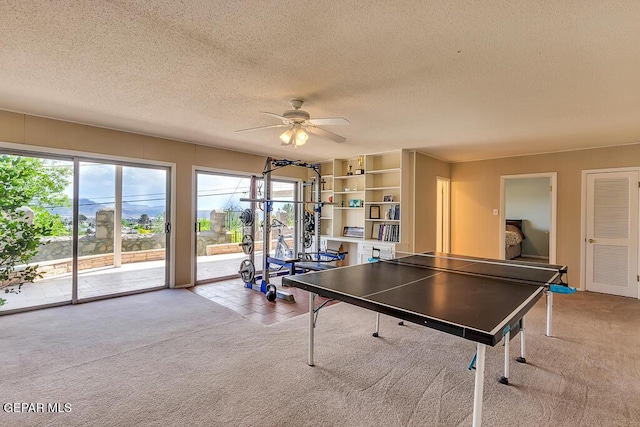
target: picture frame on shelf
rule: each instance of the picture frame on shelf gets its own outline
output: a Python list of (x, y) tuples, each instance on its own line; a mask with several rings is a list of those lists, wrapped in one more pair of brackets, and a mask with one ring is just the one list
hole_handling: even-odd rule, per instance
[(350, 199), (349, 202), (349, 207), (354, 208), (359, 208), (363, 206), (363, 200), (359, 199)]
[(343, 228), (343, 237), (347, 237), (362, 238), (364, 235), (364, 227), (346, 226), (344, 227)]
[(393, 195), (384, 195), (383, 198), (383, 202), (391, 202), (395, 201), (392, 199), (394, 199)]
[(380, 219), (380, 206), (375, 205), (371, 205), (373, 206), (370, 206), (370, 211), (369, 215), (370, 219)]

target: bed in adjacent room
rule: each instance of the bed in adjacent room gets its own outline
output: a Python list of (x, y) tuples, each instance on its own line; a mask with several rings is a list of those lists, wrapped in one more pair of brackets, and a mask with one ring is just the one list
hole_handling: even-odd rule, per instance
[(521, 245), (522, 241), (526, 238), (522, 230), (523, 219), (511, 220), (506, 220), (505, 237), (505, 259), (513, 259), (520, 256), (522, 252)]

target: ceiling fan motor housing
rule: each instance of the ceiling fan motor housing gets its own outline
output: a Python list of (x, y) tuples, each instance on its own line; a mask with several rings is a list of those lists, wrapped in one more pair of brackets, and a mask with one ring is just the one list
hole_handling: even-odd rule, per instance
[(310, 116), (308, 112), (301, 110), (290, 110), (283, 113), (283, 117), (294, 122), (302, 122), (310, 119)]

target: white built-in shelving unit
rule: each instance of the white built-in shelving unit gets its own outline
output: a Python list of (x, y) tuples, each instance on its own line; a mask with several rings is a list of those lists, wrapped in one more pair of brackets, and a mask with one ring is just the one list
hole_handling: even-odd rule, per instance
[[(333, 203), (322, 207), (320, 223), (321, 236), (325, 240), (336, 240), (358, 244), (358, 262), (362, 262), (362, 258), (375, 247), (390, 253), (384, 255), (392, 256), (397, 246), (401, 244), (408, 234), (402, 230), (407, 221), (408, 191), (407, 179), (408, 171), (408, 154), (403, 150), (372, 154), (343, 159), (334, 159), (321, 162), (321, 201)], [(361, 232), (361, 235), (345, 235), (346, 226), (352, 231)]]

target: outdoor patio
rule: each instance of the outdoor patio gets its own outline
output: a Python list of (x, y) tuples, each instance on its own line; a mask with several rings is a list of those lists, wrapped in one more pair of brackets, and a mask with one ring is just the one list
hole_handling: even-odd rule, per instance
[[(78, 279), (78, 298), (83, 299), (165, 286), (165, 260), (122, 264), (120, 268), (106, 267), (80, 271)], [(24, 308), (58, 303), (70, 301), (72, 297), (72, 278), (70, 273), (39, 280), (33, 283), (25, 284), (18, 294), (8, 293), (1, 296), (8, 301), (5, 305), (0, 307), (0, 313)], [(197, 274), (198, 279), (204, 278), (238, 276), (239, 263), (248, 256), (241, 253), (227, 254), (198, 257)], [(256, 252), (256, 271), (261, 269), (261, 254)]]

